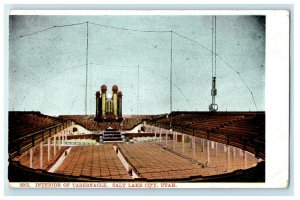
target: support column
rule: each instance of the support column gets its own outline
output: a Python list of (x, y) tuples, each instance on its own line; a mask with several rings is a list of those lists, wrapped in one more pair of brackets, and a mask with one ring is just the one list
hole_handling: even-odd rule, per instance
[(218, 143), (216, 141), (215, 145), (216, 149), (215, 147), (215, 157), (217, 157), (218, 149)]
[(165, 137), (166, 142), (165, 140), (165, 145), (167, 148), (168, 142), (168, 130), (166, 130)]
[(34, 167), (33, 166), (33, 148), (34, 147), (30, 148), (30, 168)]
[(53, 145), (54, 149), (54, 157), (56, 154), (56, 135), (54, 135)]
[(184, 145), (185, 147), (184, 140), (184, 134), (182, 134), (182, 154), (184, 154)]
[(193, 135), (192, 139), (192, 143), (193, 153), (193, 157), (195, 160), (196, 156), (196, 148), (195, 141), (196, 139)]
[(50, 161), (50, 152), (51, 154), (50, 149), (50, 138), (48, 138), (47, 141), (48, 149), (48, 153), (47, 151), (48, 155), (48, 161)]
[(61, 148), (63, 145), (63, 132), (60, 133), (61, 137)]
[(228, 146), (227, 151), (227, 172), (230, 172), (230, 166), (231, 162), (230, 155), (230, 146)]
[(211, 163), (210, 162), (210, 151), (209, 140), (205, 140), (207, 141), (207, 160), (208, 158), (207, 164)]
[(240, 149), (240, 155), (243, 156), (243, 151), (244, 150)]
[(43, 166), (43, 142), (41, 142), (40, 145), (40, 167), (42, 170)]
[(65, 134), (63, 130), (62, 133), (62, 145), (65, 146)]
[(61, 147), (61, 133), (58, 133), (58, 148), (60, 151)]
[(224, 152), (227, 152), (227, 145), (224, 144)]
[(173, 148), (175, 151), (176, 147), (176, 142), (177, 138), (176, 133), (175, 131), (172, 131), (173, 143)]
[(161, 131), (162, 133), (161, 128), (159, 128), (160, 140), (160, 145), (162, 141), (162, 136), (160, 135), (162, 135)]
[(214, 141), (211, 141), (211, 148), (214, 149), (214, 143), (215, 145)]
[(63, 131), (60, 132), (60, 136), (61, 138), (60, 139), (60, 143), (62, 147), (63, 145)]
[(247, 169), (248, 163), (247, 157), (247, 153), (248, 152), (244, 151), (244, 169)]
[(233, 157), (236, 157), (236, 147), (233, 147)]

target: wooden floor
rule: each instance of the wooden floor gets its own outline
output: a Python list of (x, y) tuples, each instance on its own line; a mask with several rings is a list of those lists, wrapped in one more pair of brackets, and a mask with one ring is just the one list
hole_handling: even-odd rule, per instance
[[(246, 164), (244, 159), (245, 153), (239, 149), (222, 144), (196, 138), (194, 151), (193, 153), (192, 142), (185, 138), (184, 149), (182, 153), (182, 142), (175, 142), (175, 146), (172, 140), (150, 143), (145, 142), (132, 144), (122, 143), (116, 144), (119, 150), (136, 172), (139, 177), (150, 180), (161, 179), (173, 179), (188, 178), (194, 176), (207, 176), (228, 173), (238, 169), (245, 169), (253, 167), (257, 165), (257, 160), (252, 154), (247, 153)], [(101, 145), (81, 146), (74, 146), (68, 154), (62, 163), (55, 172), (55, 173), (80, 177), (89, 177), (109, 179), (122, 179), (131, 180), (132, 178), (121, 162), (116, 153), (113, 144), (105, 144)], [(50, 151), (50, 161), (47, 161), (48, 153), (48, 149), (45, 145), (43, 148), (43, 165), (41, 169), (47, 169), (67, 147), (57, 148), (57, 155), (53, 155), (54, 150), (52, 145)], [(37, 146), (33, 152), (33, 169), (40, 169), (40, 148)], [(30, 164), (29, 153), (27, 153), (20, 158), (20, 163), (28, 168)], [(208, 161), (208, 155), (210, 158)]]
[(131, 176), (127, 172), (125, 168), (117, 156), (115, 152), (112, 144), (104, 144), (106, 145), (82, 146), (78, 146), (72, 147), (72, 149), (58, 169), (54, 172), (60, 174), (76, 176), (82, 176), (99, 178), (116, 179), (131, 179)]

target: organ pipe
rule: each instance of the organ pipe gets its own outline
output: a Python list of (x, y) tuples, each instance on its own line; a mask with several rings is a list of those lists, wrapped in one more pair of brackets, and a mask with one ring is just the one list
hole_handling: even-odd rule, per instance
[(99, 117), (100, 113), (99, 115), (99, 104), (100, 100), (99, 102), (100, 98), (100, 93), (98, 90), (96, 93), (96, 117)]
[(115, 118), (118, 118), (118, 114), (117, 112), (118, 104), (117, 106), (118, 102), (117, 103), (118, 99), (117, 95), (118, 89), (118, 88), (115, 84), (112, 88), (113, 95), (112, 98), (113, 102), (113, 106), (112, 111), (113, 109), (113, 116), (114, 114)]
[(102, 97), (102, 117), (105, 118), (106, 116), (106, 93), (107, 89), (106, 85), (102, 85), (101, 87)]

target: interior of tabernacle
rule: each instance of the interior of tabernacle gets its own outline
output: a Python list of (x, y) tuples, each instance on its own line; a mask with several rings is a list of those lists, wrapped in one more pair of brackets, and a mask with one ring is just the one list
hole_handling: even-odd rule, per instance
[[(51, 180), (55, 179), (70, 180), (112, 180), (133, 181), (137, 180), (154, 181), (174, 180), (181, 181), (217, 181), (232, 180), (259, 181), (264, 180), (264, 161), (265, 157), (264, 144), (264, 112), (174, 112), (169, 115), (123, 117), (125, 118), (120, 122), (114, 121), (96, 122), (93, 116), (87, 116), (83, 115), (51, 117), (37, 112), (9, 112), (10, 131), (14, 133), (10, 138), (10, 155), (12, 159), (11, 166), (14, 170), (34, 173), (30, 177), (39, 180)], [(10, 174), (10, 179), (23, 181), (29, 177)], [(168, 129), (172, 117), (172, 129)]]
[(58, 16), (10, 15), (8, 146), (8, 178), (10, 182), (110, 182), (114, 181), (131, 182), (171, 181), (178, 182), (265, 182), (265, 113), (264, 102), (265, 26), (265, 16), (256, 16), (240, 15), (235, 16), (187, 15), (140, 15)]

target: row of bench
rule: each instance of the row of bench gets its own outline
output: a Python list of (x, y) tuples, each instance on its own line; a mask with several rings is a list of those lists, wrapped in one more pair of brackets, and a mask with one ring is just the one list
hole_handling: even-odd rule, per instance
[(152, 143), (137, 143), (135, 144), (118, 144), (119, 149), (133, 168), (139, 177), (149, 179), (169, 179), (188, 178), (192, 176), (201, 175), (207, 174), (207, 170), (203, 168), (199, 165), (181, 157), (169, 151), (168, 151), (157, 145)]
[[(172, 113), (172, 123), (173, 131), (182, 132), (186, 134), (195, 136), (207, 139), (241, 148), (255, 154), (264, 160), (265, 157), (265, 145), (264, 141), (265, 135), (265, 116), (264, 112), (250, 113), (240, 113), (228, 112), (230, 113), (221, 112), (213, 113), (205, 112), (193, 113)], [(171, 116), (157, 119), (155, 120), (148, 120), (149, 124), (167, 129), (170, 129)]]
[(59, 124), (63, 122), (61, 119), (44, 115), (38, 112), (9, 112), (9, 138), (10, 140), (19, 138), (27, 135), (34, 132), (45, 129), (45, 128)]
[(60, 174), (76, 176), (82, 176), (98, 178), (117, 179), (132, 179), (129, 175), (114, 151), (112, 144), (104, 144), (106, 145), (90, 146), (78, 146), (72, 147), (72, 149), (58, 169), (54, 172)]

